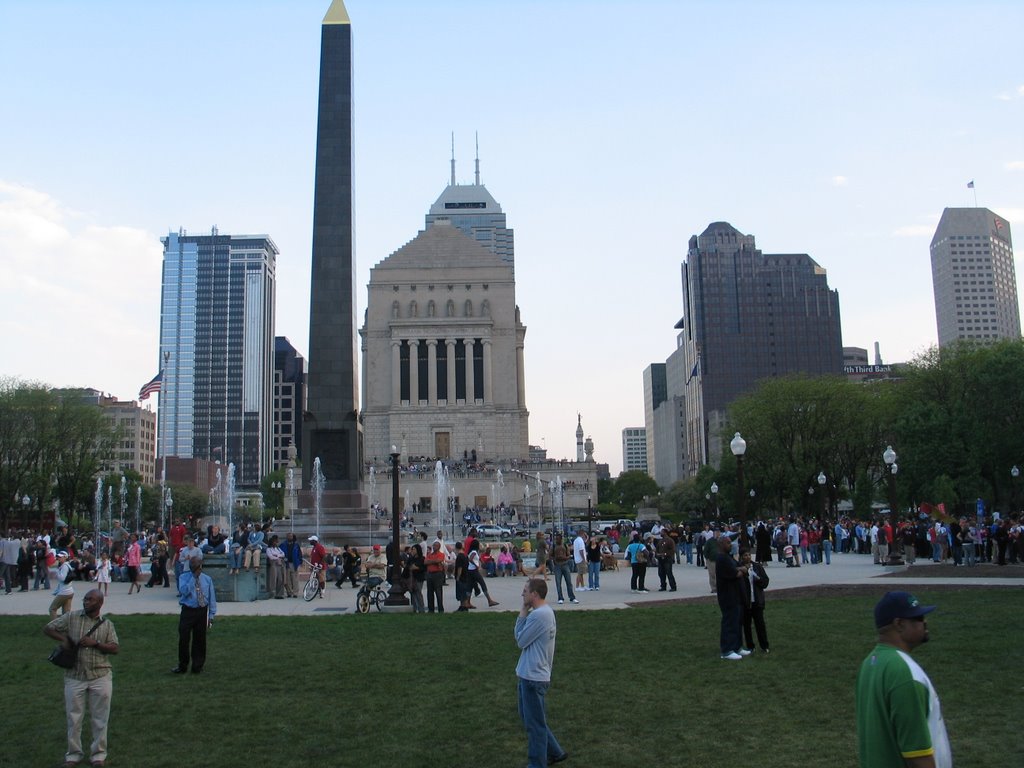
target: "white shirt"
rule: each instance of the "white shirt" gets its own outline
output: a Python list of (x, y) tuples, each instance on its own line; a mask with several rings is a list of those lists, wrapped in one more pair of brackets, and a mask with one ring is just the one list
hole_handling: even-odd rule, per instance
[(573, 552), (574, 560), (577, 565), (584, 562), (586, 559), (586, 544), (581, 534), (579, 535), (573, 540)]

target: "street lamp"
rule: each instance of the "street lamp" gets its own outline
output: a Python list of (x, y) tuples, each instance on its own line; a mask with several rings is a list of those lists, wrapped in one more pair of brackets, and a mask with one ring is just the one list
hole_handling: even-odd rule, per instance
[(388, 596), (385, 601), (385, 606), (398, 607), (408, 606), (409, 602), (400, 583), (401, 563), (399, 506), (400, 502), (399, 479), (399, 460), (400, 454), (396, 446), (392, 444), (390, 455), (392, 466), (392, 552), (391, 572), (389, 578), (391, 584)]
[(716, 482), (713, 482), (710, 489), (711, 495), (713, 502), (715, 514), (716, 518), (720, 516), (717, 499), (717, 495), (719, 488)]
[(730, 443), (730, 448), (737, 461), (736, 467), (737, 475), (736, 500), (737, 513), (745, 536), (746, 524), (746, 513), (745, 496), (743, 488), (744, 484), (743, 469), (743, 461), (747, 445), (739, 432), (736, 432)]
[(31, 498), (26, 494), (22, 497), (21, 502), (23, 509), (23, 523), (22, 527), (27, 530), (28, 526), (27, 521), (28, 511), (31, 504)]
[(1017, 507), (1017, 480), (1020, 475), (1020, 470), (1015, 464), (1010, 471), (1013, 481), (1011, 487), (1011, 505), (1015, 511)]
[(821, 518), (823, 523), (825, 521), (827, 508), (826, 507), (826, 487), (827, 478), (824, 472), (820, 471), (816, 479), (820, 488), (821, 500)]
[(888, 471), (888, 498), (891, 515), (895, 515), (896, 500), (895, 495), (895, 476), (899, 470), (896, 461), (897, 455), (890, 444), (886, 449), (883, 453), (883, 460), (887, 467)]
[(592, 525), (592, 498), (588, 494), (587, 504), (588, 534), (588, 538), (591, 538), (593, 536)]

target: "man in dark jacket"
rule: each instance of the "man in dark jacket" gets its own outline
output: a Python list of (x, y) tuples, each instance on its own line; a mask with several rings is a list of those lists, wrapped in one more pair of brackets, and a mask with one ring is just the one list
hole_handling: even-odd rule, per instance
[(749, 550), (740, 549), (741, 565), (747, 569), (747, 574), (741, 581), (741, 588), (743, 603), (743, 628), (745, 643), (745, 648), (752, 651), (754, 647), (752, 628), (756, 629), (758, 644), (764, 653), (769, 653), (769, 645), (764, 617), (764, 609), (765, 605), (764, 590), (768, 585), (769, 578), (761, 563), (752, 562)]
[(743, 608), (742, 591), (742, 582), (747, 576), (747, 567), (739, 566), (730, 554), (731, 540), (724, 532), (718, 539), (719, 552), (715, 561), (715, 570), (717, 585), (717, 596), (721, 614), (720, 646), (722, 660), (739, 660), (751, 653), (741, 646), (740, 626)]

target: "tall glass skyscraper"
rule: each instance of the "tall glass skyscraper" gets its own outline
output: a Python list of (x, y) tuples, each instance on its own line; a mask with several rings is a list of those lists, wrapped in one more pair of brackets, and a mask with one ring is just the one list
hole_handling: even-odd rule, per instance
[(236, 485), (254, 488), (271, 468), (273, 388), (276, 245), (267, 235), (221, 236), (215, 227), (210, 235), (171, 233), (161, 240), (164, 246), (161, 306), (160, 363), (163, 374), (158, 417), (158, 456), (195, 458), (236, 464)]

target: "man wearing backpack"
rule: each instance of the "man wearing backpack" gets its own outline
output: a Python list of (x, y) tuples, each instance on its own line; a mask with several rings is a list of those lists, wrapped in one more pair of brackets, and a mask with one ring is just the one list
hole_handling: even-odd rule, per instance
[(71, 583), (74, 577), (74, 569), (69, 561), (69, 555), (67, 551), (62, 550), (57, 553), (56, 585), (53, 592), (54, 597), (49, 609), (50, 619), (57, 618), (58, 609), (63, 615), (70, 612), (74, 594), (74, 589)]

